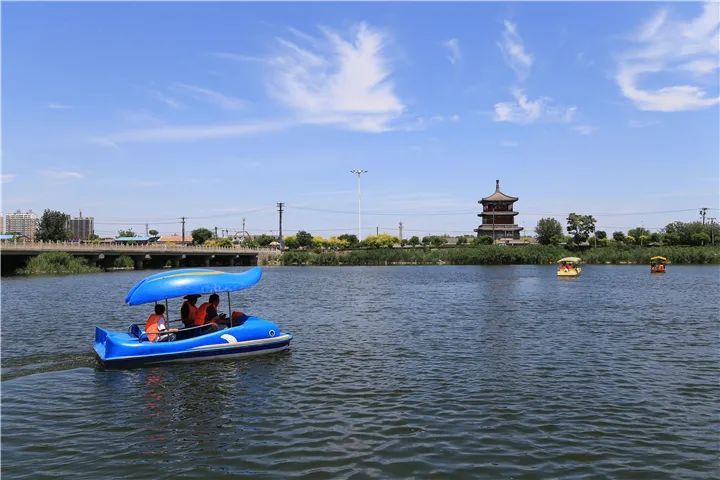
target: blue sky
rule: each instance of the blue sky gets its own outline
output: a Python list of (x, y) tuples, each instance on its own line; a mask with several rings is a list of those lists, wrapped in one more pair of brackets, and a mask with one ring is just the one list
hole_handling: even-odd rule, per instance
[(2, 3), (2, 211), (49, 208), (95, 216), (99, 233), (111, 234), (128, 225), (144, 231), (144, 222), (167, 234), (181, 231), (177, 217), (188, 216), (188, 228), (199, 226), (239, 229), (244, 217), (250, 233), (277, 232), (276, 202), (285, 202), (284, 228), (290, 234), (301, 228), (323, 236), (357, 231), (356, 179), (349, 170), (363, 167), (363, 235), (379, 230), (395, 234), (400, 221), (406, 234), (469, 233), (477, 226), (478, 199), (491, 193), (498, 177), (504, 192), (518, 197), (518, 221), (530, 234), (540, 216), (554, 216), (563, 222), (570, 211), (596, 215), (598, 228), (613, 231), (642, 225), (653, 230), (673, 220), (698, 220), (698, 207), (711, 207), (710, 216), (718, 216), (719, 192), (718, 3), (656, 3), (350, 3), (155, 3)]

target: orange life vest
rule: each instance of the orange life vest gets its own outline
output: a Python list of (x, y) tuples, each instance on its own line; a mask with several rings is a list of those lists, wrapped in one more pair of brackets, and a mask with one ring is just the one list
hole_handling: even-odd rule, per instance
[(156, 314), (151, 314), (148, 318), (145, 325), (145, 331), (150, 342), (155, 342), (159, 337), (159, 332), (166, 330), (164, 316)]
[[(190, 325), (196, 324), (196, 317), (198, 309), (198, 307), (186, 301), (185, 304), (187, 305), (188, 309), (188, 322), (185, 326)], [(183, 322), (185, 322), (185, 319), (183, 319)]]
[(205, 324), (205, 318), (207, 315), (207, 308), (212, 305), (208, 302), (204, 302), (199, 308), (198, 307), (195, 313), (194, 322), (196, 326), (200, 326)]

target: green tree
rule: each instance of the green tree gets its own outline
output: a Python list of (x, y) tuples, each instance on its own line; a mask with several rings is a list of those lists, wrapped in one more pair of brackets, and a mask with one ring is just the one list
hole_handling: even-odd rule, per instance
[(270, 235), (266, 234), (261, 234), (253, 237), (254, 242), (259, 246), (265, 247), (270, 245), (272, 242), (277, 240), (275, 236)]
[(661, 234), (657, 232), (652, 232), (654, 233), (651, 233), (648, 240), (652, 243), (661, 243), (662, 240), (661, 235)]
[(459, 245), (464, 245), (468, 243), (467, 237), (463, 236), (461, 236), (457, 238), (457, 240), (456, 244)]
[(435, 247), (439, 247), (447, 243), (447, 238), (446, 238), (442, 236), (431, 236), (431, 244)]
[(36, 234), (36, 239), (44, 241), (64, 241), (70, 239), (70, 233), (67, 227), (70, 216), (62, 212), (46, 209), (41, 217)]
[(214, 236), (213, 232), (206, 228), (202, 227), (195, 229), (191, 232), (191, 236), (193, 240), (193, 244), (200, 245), (204, 244), (208, 240)]
[(538, 222), (535, 230), (537, 242), (543, 245), (548, 245), (553, 244), (553, 237), (563, 235), (562, 225), (555, 218), (541, 218)]
[(620, 231), (617, 231), (613, 233), (613, 239), (617, 242), (624, 242), (625, 240), (625, 235), (624, 233)]
[(305, 231), (299, 231), (296, 235), (296, 239), (299, 246), (307, 248), (312, 247), (313, 243), (313, 236), (309, 233)]
[(298, 249), (299, 245), (296, 236), (288, 236), (284, 238), (284, 243), (286, 248), (290, 250)]
[(392, 247), (399, 242), (397, 238), (388, 234), (371, 235), (365, 238), (361, 243), (361, 245), (366, 247), (373, 248), (388, 248)]
[(418, 246), (421, 243), (419, 237), (417, 236), (412, 236), (409, 240), (409, 244), (414, 247)]
[(699, 232), (697, 233), (693, 233), (691, 236), (692, 244), (697, 245), (704, 245), (706, 244), (710, 241), (710, 237), (707, 233), (703, 232)]
[(607, 237), (607, 233), (604, 231), (597, 231), (596, 230), (595, 235), (598, 240), (605, 240)]
[(472, 245), (489, 245), (493, 244), (493, 239), (489, 236), (478, 236), (480, 237), (476, 237), (471, 241)]
[(136, 236), (135, 232), (131, 229), (126, 229), (128, 230), (120, 230), (118, 233), (118, 237), (134, 237)]
[(634, 237), (639, 244), (643, 245), (647, 243), (647, 239), (650, 235), (650, 231), (643, 227), (639, 227), (628, 230), (628, 235)]
[(158, 230), (152, 229), (148, 231), (148, 232), (150, 236), (158, 236), (159, 233)]
[(590, 234), (594, 232), (596, 220), (590, 215), (580, 215), (572, 212), (567, 218), (567, 230), (568, 234), (572, 235), (574, 243), (578, 245), (588, 240)]
[(337, 237), (339, 238), (337, 239), (347, 241), (348, 243), (349, 248), (351, 248), (356, 247), (359, 243), (358, 237), (356, 235), (352, 234), (344, 234)]

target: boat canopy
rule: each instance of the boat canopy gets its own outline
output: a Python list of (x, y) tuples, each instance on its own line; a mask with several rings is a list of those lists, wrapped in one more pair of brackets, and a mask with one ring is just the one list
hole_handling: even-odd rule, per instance
[(558, 260), (557, 264), (558, 263), (580, 263), (581, 261), (582, 260), (578, 257), (565, 257)]
[(206, 294), (235, 291), (249, 288), (257, 283), (262, 275), (261, 267), (255, 267), (242, 273), (232, 273), (208, 269), (198, 268), (173, 270), (153, 275), (144, 279), (131, 288), (126, 297), (125, 302), (129, 305), (137, 305), (194, 294)]
[(655, 256), (650, 258), (651, 261), (659, 261), (666, 262), (667, 260), (665, 257), (661, 256)]

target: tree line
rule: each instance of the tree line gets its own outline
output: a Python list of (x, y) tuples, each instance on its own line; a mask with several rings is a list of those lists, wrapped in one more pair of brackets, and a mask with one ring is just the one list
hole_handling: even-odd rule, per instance
[(596, 219), (590, 215), (580, 215), (572, 212), (567, 218), (566, 235), (564, 235), (562, 224), (553, 218), (542, 218), (538, 221), (535, 231), (538, 243), (545, 245), (589, 246), (603, 247), (612, 245), (653, 246), (666, 245), (671, 246), (688, 245), (695, 246), (714, 245), (720, 231), (719, 225), (711, 223), (674, 221), (668, 224), (660, 232), (651, 232), (643, 227), (630, 228), (627, 232), (616, 231), (609, 237), (607, 231), (595, 230)]

